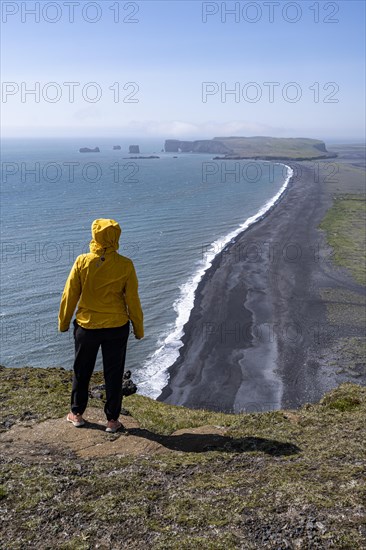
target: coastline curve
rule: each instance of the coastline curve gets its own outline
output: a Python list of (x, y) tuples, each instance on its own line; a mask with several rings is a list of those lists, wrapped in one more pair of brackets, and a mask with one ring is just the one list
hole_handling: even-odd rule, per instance
[(149, 385), (149, 397), (157, 399), (162, 396), (169, 383), (169, 373), (178, 359), (185, 344), (183, 340), (185, 333), (185, 328), (195, 307), (196, 295), (198, 289), (203, 283), (207, 273), (220, 258), (226, 253), (247, 230), (265, 219), (285, 196), (293, 179), (294, 171), (292, 167), (285, 163), (268, 161), (264, 160), (260, 162), (283, 166), (286, 170), (286, 176), (284, 182), (276, 194), (272, 197), (253, 215), (249, 217), (234, 230), (212, 242), (206, 252), (206, 258), (200, 262), (196, 270), (180, 288), (180, 295), (173, 305), (176, 315), (175, 323), (169, 329), (168, 333), (161, 337), (159, 346), (147, 360), (144, 366), (144, 371), (149, 373), (146, 379), (138, 382), (139, 387)]

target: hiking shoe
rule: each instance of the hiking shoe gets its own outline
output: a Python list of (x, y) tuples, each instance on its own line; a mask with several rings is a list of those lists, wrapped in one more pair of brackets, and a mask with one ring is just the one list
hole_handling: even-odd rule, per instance
[(121, 422), (113, 420), (109, 420), (107, 423), (106, 432), (113, 433), (117, 432), (120, 428), (123, 428), (123, 426)]
[(71, 412), (67, 415), (67, 421), (72, 423), (75, 427), (80, 427), (84, 425), (85, 423), (85, 422), (81, 414), (75, 414)]

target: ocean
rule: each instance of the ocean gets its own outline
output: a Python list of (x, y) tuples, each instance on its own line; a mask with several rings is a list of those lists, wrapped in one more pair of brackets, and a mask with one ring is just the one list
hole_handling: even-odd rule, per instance
[[(141, 394), (156, 398), (167, 383), (167, 369), (178, 357), (183, 329), (193, 306), (194, 293), (199, 281), (213, 259), (229, 242), (269, 208), (285, 189), (289, 173), (284, 164), (254, 161), (213, 160), (213, 154), (163, 153), (164, 140), (73, 138), (69, 139), (7, 139), (2, 142), (1, 179), (1, 347), (0, 364), (9, 367), (57, 367), (72, 368), (73, 356), (72, 330), (62, 334), (57, 331), (58, 308), (65, 281), (77, 255), (88, 252), (91, 222), (97, 218), (113, 218), (120, 223), (122, 230), (119, 252), (133, 260), (139, 280), (139, 291), (145, 318), (145, 339), (137, 341), (131, 336), (129, 340), (126, 369), (130, 369)], [(158, 159), (132, 159), (127, 150), (130, 144), (139, 144), (141, 156), (157, 155)], [(79, 153), (79, 147), (100, 147), (100, 153)], [(95, 369), (102, 369), (100, 354)], [(113, 145), (120, 145), (122, 150), (113, 150)]]

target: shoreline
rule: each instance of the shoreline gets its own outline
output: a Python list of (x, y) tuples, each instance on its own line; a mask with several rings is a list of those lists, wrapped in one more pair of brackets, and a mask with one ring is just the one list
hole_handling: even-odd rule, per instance
[[(320, 354), (326, 354), (330, 343), (337, 337), (326, 317), (326, 306), (320, 295), (320, 288), (335, 286), (333, 267), (315, 260), (316, 248), (327, 249), (323, 236), (317, 227), (332, 203), (332, 196), (314, 175), (309, 162), (301, 165), (301, 173), (292, 177), (281, 197), (263, 216), (242, 232), (216, 256), (196, 288), (193, 308), (185, 327), (178, 359), (168, 369), (169, 380), (156, 400), (172, 404), (228, 412), (251, 412), (289, 407), (295, 408), (306, 402), (314, 402), (334, 385), (318, 358)], [(351, 289), (360, 286), (352, 281), (345, 281), (346, 287)], [(250, 247), (257, 252), (257, 258), (250, 254)], [(290, 258), (295, 252), (298, 257)]]
[[(262, 205), (256, 213), (250, 216), (238, 226), (225, 235), (210, 243), (208, 252), (206, 250), (206, 259), (199, 264), (196, 270), (181, 287), (180, 295), (174, 303), (173, 306), (177, 314), (174, 329), (165, 337), (164, 341), (153, 354), (149, 361), (158, 360), (161, 352), (164, 357), (165, 346), (171, 346), (171, 342), (179, 342), (176, 351), (176, 356), (173, 362), (167, 367), (156, 373), (153, 377), (162, 380), (164, 377), (164, 382), (160, 384), (159, 393), (155, 392), (152, 398), (158, 398), (163, 390), (169, 382), (169, 375), (170, 369), (179, 358), (181, 349), (184, 345), (184, 340), (185, 328), (188, 322), (195, 304), (196, 294), (199, 287), (206, 274), (212, 267), (216, 259), (227, 252), (234, 243), (251, 227), (265, 219), (284, 197), (291, 183), (294, 173), (293, 169), (285, 163), (264, 160), (261, 162), (285, 167), (287, 172), (283, 182), (279, 190), (269, 199)], [(188, 300), (189, 308), (185, 307), (180, 311), (179, 304), (186, 304)], [(186, 317), (182, 324), (181, 316)], [(216, 246), (219, 246), (219, 251), (216, 250)]]
[[(169, 377), (167, 383), (162, 389), (156, 400), (177, 405), (183, 405), (193, 408), (207, 408), (211, 410), (219, 410), (225, 412), (250, 412), (249, 407), (240, 408), (235, 410), (235, 392), (230, 391), (223, 403), (223, 395), (218, 402), (207, 398), (199, 400), (196, 406), (191, 399), (188, 405), (180, 398), (180, 402), (173, 401), (176, 390), (173, 386), (174, 380), (179, 373), (179, 368), (184, 365), (186, 347), (193, 331), (195, 311), (201, 307), (203, 291), (215, 272), (220, 268), (226, 254), (230, 255), (231, 251), (245, 237), (249, 231), (269, 217), (273, 211), (285, 198), (293, 184), (294, 170), (290, 164), (275, 162), (273, 164), (280, 164), (286, 167), (288, 172), (284, 183), (277, 194), (265, 204), (273, 201), (267, 209), (261, 214), (266, 205), (262, 206), (256, 214), (248, 218), (242, 225), (246, 225), (248, 220), (255, 219), (250, 223), (232, 239), (228, 240), (227, 244), (216, 254), (200, 279), (194, 291), (194, 301), (188, 320), (183, 327), (182, 344), (178, 350), (179, 354), (176, 361), (163, 373)], [(246, 347), (252, 346), (253, 338), (247, 329), (253, 324), (253, 315), (248, 308), (245, 308), (241, 323), (245, 328)], [(238, 373), (230, 375), (231, 383), (238, 385), (240, 377)], [(188, 392), (184, 392), (185, 402), (189, 392), (189, 377), (187, 382)], [(241, 328), (233, 339), (240, 339)], [(247, 301), (248, 289), (245, 289), (245, 301)], [(273, 162), (266, 159), (262, 159), (263, 162)], [(257, 405), (252, 401), (249, 405)]]
[[(219, 269), (225, 255), (230, 253), (241, 239), (244, 238), (248, 231), (270, 216), (273, 211), (285, 198), (293, 184), (294, 173), (294, 169), (291, 165), (280, 162), (275, 162), (265, 159), (255, 159), (260, 161), (283, 165), (287, 168), (287, 175), (283, 184), (278, 192), (258, 210), (258, 212), (243, 222), (240, 227), (246, 226), (235, 237), (227, 239), (227, 242), (219, 252), (215, 254), (209, 265), (205, 270), (194, 290), (194, 302), (189, 314), (189, 318), (183, 327), (183, 334), (181, 338), (182, 344), (178, 351), (178, 356), (174, 363), (162, 374), (168, 377), (167, 383), (162, 389), (156, 400), (174, 404), (182, 405), (183, 403), (174, 402), (169, 398), (175, 393), (171, 386), (174, 378), (178, 373), (179, 365), (183, 364), (185, 356), (185, 347), (189, 339), (192, 330), (193, 318), (195, 309), (200, 307), (202, 297), (201, 293), (215, 271)], [(206, 407), (213, 410), (222, 410), (225, 412), (245, 412), (249, 408), (235, 410), (235, 406), (227, 406), (232, 401), (234, 405), (234, 399), (230, 398), (222, 409), (223, 402), (221, 398), (220, 407), (211, 406), (215, 403), (211, 400), (199, 400), (200, 405), (194, 406), (191, 401), (188, 407), (193, 408)], [(245, 333), (252, 323), (252, 315), (247, 307), (244, 314), (245, 324)], [(252, 343), (252, 336), (247, 334), (248, 345)], [(269, 202), (270, 204), (267, 209), (263, 210)]]

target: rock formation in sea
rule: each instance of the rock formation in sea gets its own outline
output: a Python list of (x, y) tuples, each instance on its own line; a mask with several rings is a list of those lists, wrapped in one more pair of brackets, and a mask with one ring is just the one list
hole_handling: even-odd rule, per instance
[(140, 154), (140, 150), (139, 145), (130, 145), (129, 148), (129, 153), (132, 154)]

